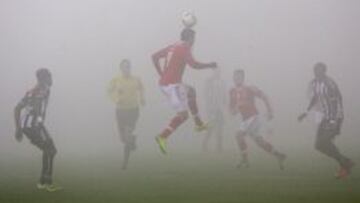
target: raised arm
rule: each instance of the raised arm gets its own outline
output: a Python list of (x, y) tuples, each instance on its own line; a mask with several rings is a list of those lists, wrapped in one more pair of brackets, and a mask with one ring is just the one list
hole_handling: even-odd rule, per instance
[(318, 100), (318, 96), (315, 94), (314, 94), (311, 99), (309, 104), (307, 108), (307, 112), (308, 112), (314, 107)]
[(314, 93), (313, 93), (309, 104), (307, 108), (306, 112), (302, 113), (299, 117), (298, 115), (298, 121), (300, 122), (306, 117), (308, 113), (316, 104), (318, 100), (318, 96), (315, 90)]

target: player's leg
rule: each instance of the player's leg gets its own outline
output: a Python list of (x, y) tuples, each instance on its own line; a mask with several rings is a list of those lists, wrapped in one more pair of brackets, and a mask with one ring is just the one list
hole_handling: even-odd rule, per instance
[(214, 133), (214, 126), (213, 126), (209, 127), (209, 128), (203, 140), (202, 147), (203, 152), (208, 152), (208, 148), (209, 142)]
[(174, 85), (162, 86), (161, 89), (169, 101), (174, 110), (178, 113), (172, 118), (167, 126), (155, 139), (158, 144), (160, 149), (162, 153), (166, 154), (166, 142), (169, 136), (182, 124), (188, 119), (187, 103), (186, 99), (186, 95), (182, 84), (176, 84)]
[(207, 127), (202, 120), (199, 114), (199, 112), (197, 102), (196, 89), (189, 85), (184, 85), (185, 87), (187, 99), (188, 106), (191, 114), (194, 120), (196, 127), (196, 131), (198, 131), (199, 132), (207, 129)]
[[(318, 132), (315, 143), (315, 148), (320, 152), (337, 161), (337, 162), (341, 168), (345, 168), (349, 162), (349, 159), (348, 159), (341, 154), (338, 149), (334, 144), (332, 140), (333, 138), (334, 137), (320, 130), (320, 132)], [(341, 177), (340, 173), (344, 173), (339, 171), (339, 177), (340, 175)]]
[(42, 144), (42, 148), (45, 160), (45, 168), (43, 176), (45, 181), (46, 188), (45, 189), (49, 192), (54, 192), (62, 189), (62, 187), (53, 184), (53, 167), (55, 156), (57, 152), (55, 145), (47, 130), (44, 126), (40, 126), (40, 131), (41, 135), (44, 139)]
[(118, 131), (121, 141), (124, 145), (123, 151), (124, 149), (123, 156), (122, 169), (126, 170), (128, 162), (130, 153), (130, 148), (127, 141), (127, 131), (126, 126), (127, 116), (125, 110), (120, 109), (116, 109), (116, 119), (117, 123)]
[(126, 142), (126, 132), (124, 122), (126, 120), (126, 116), (124, 115), (124, 111), (120, 109), (116, 109), (116, 120), (118, 131), (121, 141), (121, 142), (125, 144)]
[(126, 143), (125, 141), (124, 148), (124, 157), (123, 162), (122, 169), (126, 170), (129, 162), (131, 151), (134, 151), (136, 148), (136, 137), (133, 133), (135, 129), (139, 116), (139, 109), (137, 108), (134, 109), (131, 109), (127, 110), (126, 115), (126, 121), (124, 124), (124, 132)]
[(262, 149), (268, 153), (272, 155), (278, 160), (280, 169), (284, 170), (284, 162), (286, 158), (286, 156), (284, 153), (280, 152), (273, 147), (272, 144), (267, 141), (261, 136), (252, 136), (256, 144)]
[(252, 138), (257, 145), (266, 152), (272, 155), (277, 159), (279, 163), (280, 169), (284, 169), (284, 162), (286, 158), (286, 156), (285, 154), (280, 152), (276, 149), (274, 148), (272, 144), (263, 138), (260, 134), (261, 122), (259, 118), (257, 116), (253, 118), (249, 126), (249, 133)]
[(183, 112), (178, 112), (171, 120), (167, 127), (156, 137), (156, 141), (158, 144), (162, 153), (166, 154), (167, 152), (166, 146), (166, 142), (169, 136), (183, 123), (188, 119), (188, 112), (186, 111), (181, 111)]
[(129, 109), (128, 121), (126, 131), (128, 132), (126, 132), (128, 136), (128, 142), (130, 146), (131, 150), (135, 150), (136, 148), (136, 135), (134, 135), (134, 133), (139, 117), (140, 113), (139, 112), (139, 108), (135, 108), (130, 110)]
[(31, 144), (32, 144), (41, 150), (43, 154), (42, 157), (42, 161), (41, 172), (39, 181), (38, 185), (39, 189), (43, 189), (45, 188), (46, 180), (46, 174), (48, 163), (48, 157), (46, 153), (44, 151), (44, 142), (40, 134), (40, 128), (38, 127), (32, 126), (34, 127), (27, 127), (23, 129), (23, 131), (25, 135), (29, 140)]
[(44, 126), (38, 126), (36, 127), (26, 128), (24, 129), (24, 133), (28, 138), (32, 144), (39, 148), (43, 152), (42, 161), (42, 167), (41, 174), (39, 182), (37, 186), (40, 189), (45, 189), (50, 192), (56, 191), (62, 188), (52, 185), (53, 162), (56, 151), (54, 144), (47, 131)]
[(129, 145), (125, 144), (124, 147), (124, 156), (122, 164), (122, 169), (125, 170), (127, 169), (130, 156), (131, 150)]
[(337, 162), (340, 166), (342, 170), (339, 171), (338, 177), (342, 179), (342, 176), (346, 176), (350, 173), (351, 169), (353, 166), (353, 162), (348, 158), (341, 154), (340, 152), (333, 142), (334, 137), (338, 134), (332, 130), (328, 130), (325, 125), (326, 125), (324, 121), (320, 124), (318, 131), (315, 143), (315, 148), (320, 152), (337, 161)]
[(48, 163), (49, 157), (48, 159), (48, 154), (43, 151), (42, 154), (42, 165), (41, 174), (38, 187), (40, 188), (46, 184), (48, 177), (46, 176), (48, 168)]
[(248, 146), (246, 142), (246, 136), (248, 135), (249, 129), (249, 124), (251, 120), (247, 119), (248, 120), (243, 120), (241, 117), (241, 121), (240, 121), (238, 126), (239, 128), (237, 132), (236, 133), (236, 139), (239, 150), (240, 150), (241, 158), (240, 162), (237, 167), (240, 168), (244, 166), (247, 167), (249, 167), (248, 153)]
[(241, 158), (240, 162), (237, 167), (240, 168), (244, 166), (247, 167), (249, 167), (248, 154), (248, 147), (246, 141), (246, 135), (247, 135), (245, 131), (240, 130), (240, 131), (237, 132), (236, 137), (237, 144), (240, 151)]
[(44, 171), (44, 175), (46, 179), (45, 183), (49, 185), (50, 185), (54, 182), (52, 182), (53, 172), (53, 167), (55, 156), (57, 152), (57, 151), (54, 144), (52, 139), (49, 139), (45, 141), (44, 153), (44, 157), (48, 160), (44, 163), (46, 163), (46, 167)]

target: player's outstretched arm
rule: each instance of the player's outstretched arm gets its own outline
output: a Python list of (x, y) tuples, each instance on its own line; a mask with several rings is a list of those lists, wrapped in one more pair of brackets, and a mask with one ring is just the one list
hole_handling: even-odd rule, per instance
[(213, 68), (217, 68), (217, 64), (216, 62), (212, 62), (210, 63), (192, 63), (194, 64), (189, 63), (190, 66), (195, 69), (204, 69)]
[(217, 68), (217, 64), (216, 62), (204, 63), (198, 62), (197, 59), (196, 61), (192, 55), (190, 48), (187, 52), (185, 59), (187, 64), (191, 67), (195, 69), (202, 69), (213, 68)]
[(307, 111), (298, 116), (298, 121), (301, 122), (302, 122), (305, 117), (306, 117), (308, 113), (315, 105), (317, 103), (318, 97), (315, 93), (313, 96), (314, 97), (312, 97), (307, 109)]

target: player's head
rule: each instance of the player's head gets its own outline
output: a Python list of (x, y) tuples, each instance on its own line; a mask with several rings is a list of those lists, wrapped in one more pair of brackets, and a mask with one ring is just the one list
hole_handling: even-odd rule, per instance
[(52, 80), (52, 76), (50, 71), (48, 69), (44, 68), (41, 68), (36, 71), (36, 77), (39, 84), (42, 85), (51, 86), (53, 82)]
[(131, 74), (131, 63), (129, 59), (123, 59), (120, 64), (120, 71), (121, 71), (123, 75), (127, 76)]
[(243, 85), (245, 77), (245, 73), (244, 70), (240, 69), (238, 69), (234, 71), (233, 75), (233, 79), (236, 86), (240, 86)]
[(314, 72), (315, 78), (319, 79), (323, 79), (326, 75), (327, 68), (326, 64), (322, 63), (323, 62), (319, 62), (315, 64), (314, 67)]
[(189, 28), (185, 28), (181, 33), (181, 40), (186, 42), (190, 44), (191, 45), (193, 45), (195, 41), (195, 33), (196, 35), (195, 31)]

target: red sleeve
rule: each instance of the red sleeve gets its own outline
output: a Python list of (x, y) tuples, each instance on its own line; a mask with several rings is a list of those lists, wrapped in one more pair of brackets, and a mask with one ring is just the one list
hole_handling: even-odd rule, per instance
[(263, 97), (264, 95), (262, 91), (258, 88), (254, 86), (250, 87), (249, 88), (249, 89), (254, 96), (259, 97)]

